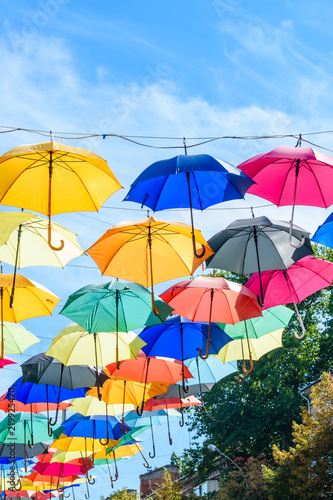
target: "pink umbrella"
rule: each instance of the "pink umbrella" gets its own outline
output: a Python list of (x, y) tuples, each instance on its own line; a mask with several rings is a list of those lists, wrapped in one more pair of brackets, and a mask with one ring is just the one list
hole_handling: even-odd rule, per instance
[(6, 356), (2, 356), (4, 357), (0, 360), (0, 369), (4, 368), (6, 366), (12, 364), (17, 364), (17, 362)]
[[(276, 148), (269, 152), (255, 156), (238, 165), (240, 169), (256, 182), (247, 192), (261, 197), (270, 201), (278, 206), (292, 205), (292, 213), (290, 225), (290, 243), (291, 240), (295, 205), (317, 206), (326, 208), (333, 203), (333, 191), (331, 187), (333, 183), (333, 158), (307, 147), (288, 147), (282, 146)], [(301, 145), (301, 136), (297, 144), (297, 146)]]
[[(324, 288), (332, 285), (333, 273), (333, 263), (311, 256), (305, 256), (285, 270), (266, 271), (261, 274), (261, 278), (265, 303), (264, 309), (283, 304), (293, 303), (302, 328), (302, 336), (295, 334), (296, 338), (302, 338), (305, 333), (305, 328), (297, 307), (296, 302), (300, 302), (312, 294)], [(258, 273), (254, 273), (245, 285), (254, 293), (258, 293), (260, 286), (259, 277)]]
[(209, 322), (209, 327), (207, 337), (206, 356), (201, 355), (201, 349), (199, 349), (199, 354), (202, 359), (207, 359), (209, 352), (210, 330), (211, 322), (234, 324), (240, 321), (254, 317), (261, 316), (261, 307), (258, 303), (256, 295), (246, 287), (234, 282), (228, 281), (221, 277), (213, 277), (201, 276), (191, 280), (182, 281), (171, 287), (159, 296), (174, 309), (174, 313), (189, 319), (192, 321)]

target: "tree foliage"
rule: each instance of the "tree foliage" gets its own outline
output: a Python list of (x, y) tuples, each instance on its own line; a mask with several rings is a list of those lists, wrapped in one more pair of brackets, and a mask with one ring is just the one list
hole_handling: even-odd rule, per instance
[(125, 489), (119, 490), (111, 494), (105, 499), (103, 498), (105, 497), (101, 497), (102, 500), (137, 500), (138, 497), (136, 492), (132, 490), (131, 491), (126, 488), (123, 488)]
[(181, 483), (173, 481), (170, 473), (165, 469), (162, 483), (158, 487), (158, 488), (154, 490), (154, 499), (159, 500), (182, 500), (182, 492), (181, 494), (182, 487)]
[(220, 488), (216, 496), (217, 500), (239, 500), (243, 499), (254, 500), (268, 500), (268, 488), (263, 473), (263, 464), (267, 463), (264, 457), (259, 457), (257, 460), (252, 457), (246, 460), (238, 458), (237, 463), (240, 469), (228, 469), (224, 468), (221, 472)]
[(333, 498), (333, 376), (324, 372), (321, 382), (311, 390), (311, 413), (304, 407), (302, 413), (302, 422), (293, 424), (293, 434), (294, 442), (287, 452), (274, 446), (274, 458), (278, 465), (270, 476), (271, 490), (271, 499), (285, 500), (326, 498)]

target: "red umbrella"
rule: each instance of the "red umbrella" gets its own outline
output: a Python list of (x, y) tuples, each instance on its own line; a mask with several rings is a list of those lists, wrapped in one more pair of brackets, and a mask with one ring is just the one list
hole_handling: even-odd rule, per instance
[(4, 357), (0, 360), (0, 369), (4, 368), (6, 366), (12, 364), (17, 364), (17, 362), (6, 356), (2, 356)]
[[(312, 294), (324, 288), (332, 285), (333, 273), (333, 263), (311, 256), (306, 256), (293, 264), (286, 270), (276, 270), (263, 272), (261, 275), (265, 304), (264, 309), (283, 304), (293, 303), (302, 328), (302, 335), (300, 336), (295, 333), (296, 338), (302, 338), (306, 332), (296, 304), (300, 302)], [(259, 277), (258, 273), (254, 273), (245, 285), (256, 294), (260, 288)]]
[(261, 316), (261, 307), (258, 303), (256, 295), (246, 287), (236, 283), (220, 278), (201, 276), (191, 280), (182, 281), (171, 287), (159, 296), (174, 309), (174, 313), (187, 318), (193, 321), (209, 321), (209, 327), (207, 338), (206, 354), (203, 357), (199, 348), (199, 354), (202, 359), (207, 359), (209, 352), (210, 328), (211, 322), (234, 324), (240, 321), (254, 317)]
[[(290, 147), (280, 146), (269, 152), (257, 155), (240, 164), (237, 167), (257, 183), (249, 188), (248, 193), (259, 196), (270, 201), (278, 206), (292, 205), (292, 212), (290, 226), (290, 244), (291, 240), (295, 205), (315, 206), (328, 208), (333, 202), (333, 191), (331, 187), (333, 183), (333, 158), (308, 147)], [(301, 145), (301, 136), (296, 145)]]
[[(48, 410), (51, 411), (57, 409), (57, 403), (33, 403), (25, 404), (20, 402), (16, 400), (6, 399), (7, 392), (0, 397), (0, 409), (7, 413), (13, 411), (14, 407), (16, 412), (27, 412), (38, 413), (43, 412)], [(68, 403), (62, 402), (58, 404), (60, 410), (64, 410), (71, 405)]]

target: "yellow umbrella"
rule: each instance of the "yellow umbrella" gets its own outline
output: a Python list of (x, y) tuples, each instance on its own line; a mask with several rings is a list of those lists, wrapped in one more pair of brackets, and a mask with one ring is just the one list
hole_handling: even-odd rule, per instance
[[(106, 380), (100, 390), (100, 394), (102, 399), (107, 405), (112, 404), (122, 404), (122, 430), (125, 435), (126, 431), (124, 428), (124, 416), (126, 404), (133, 404), (136, 408), (140, 407), (143, 402), (153, 397), (161, 394), (165, 394), (170, 384), (168, 383), (142, 383), (131, 380), (117, 380), (112, 378), (112, 375), (109, 380)], [(98, 397), (98, 388), (92, 387), (86, 394), (86, 396), (91, 396)]]
[[(93, 365), (103, 367), (116, 361), (116, 334), (113, 332), (107, 332), (89, 333), (82, 327), (76, 324), (73, 324), (66, 327), (54, 338), (52, 343), (46, 354), (60, 360), (65, 366), (80, 364)], [(136, 335), (132, 332), (119, 332), (119, 360), (135, 358), (139, 350), (146, 344)]]
[(180, 277), (192, 275), (201, 263), (208, 257), (214, 253), (198, 229), (193, 231), (198, 252), (204, 244), (206, 248), (205, 256), (200, 258), (193, 255), (192, 228), (186, 224), (165, 222), (152, 217), (134, 222), (122, 222), (112, 227), (96, 242), (86, 251), (95, 261), (103, 274), (135, 282), (147, 287), (151, 286), (153, 312), (157, 313), (154, 302), (153, 284)]
[(128, 444), (115, 447), (110, 453), (107, 453), (107, 449), (105, 446), (105, 450), (102, 450), (95, 452), (94, 457), (95, 460), (103, 459), (114, 460), (114, 456), (117, 459), (123, 458), (135, 455), (144, 448), (136, 443), (134, 444)]
[[(106, 415), (115, 416), (121, 414), (123, 410), (123, 406), (121, 403), (115, 404), (106, 404), (103, 400), (101, 401), (97, 398), (93, 396), (86, 396), (82, 398), (77, 398), (73, 399), (69, 410), (75, 412), (79, 413), (85, 416), (100, 415)], [(124, 412), (131, 411), (136, 409), (136, 405), (132, 404), (125, 404)]]
[[(252, 366), (252, 360), (257, 360), (266, 353), (276, 348), (283, 347), (282, 340), (282, 334), (284, 329), (280, 329), (257, 338), (239, 339), (231, 341), (220, 350), (218, 354), (214, 356), (225, 362), (236, 360), (242, 360), (249, 359)], [(243, 366), (243, 372), (247, 373)]]
[(15, 322), (34, 317), (52, 314), (54, 308), (60, 299), (50, 291), (41, 285), (20, 275), (16, 275), (16, 285), (15, 283), (16, 296), (15, 305), (10, 308), (10, 299), (14, 276), (13, 274), (0, 274), (0, 310), (1, 332), (1, 353), (0, 358), (4, 357), (4, 340), (3, 321)]
[(84, 437), (69, 437), (64, 434), (60, 434), (59, 438), (52, 442), (51, 447), (68, 452), (75, 451), (81, 451), (85, 457), (89, 452), (93, 453), (100, 450), (104, 450), (104, 446), (113, 447), (117, 445), (122, 439), (114, 440), (108, 440), (106, 445), (101, 445), (100, 440)]
[(31, 212), (8, 212), (0, 211), (0, 245), (3, 245), (7, 241), (11, 234), (17, 227), (19, 225), (25, 222), (31, 218)]
[(84, 458), (88, 458), (92, 455), (92, 451), (88, 451), (88, 449), (86, 454), (82, 450), (76, 451), (67, 451), (59, 449), (54, 449), (54, 454), (51, 459), (49, 463), (56, 462), (65, 463), (74, 460)]
[[(21, 207), (47, 215), (50, 223), (51, 215), (75, 211), (97, 211), (108, 198), (116, 191), (122, 187), (103, 158), (88, 150), (69, 146), (52, 141), (38, 144), (21, 145), (10, 150), (0, 157), (0, 203), (11, 206)], [(63, 240), (58, 249), (51, 244), (51, 226), (49, 225), (48, 243), (56, 250), (63, 248)]]

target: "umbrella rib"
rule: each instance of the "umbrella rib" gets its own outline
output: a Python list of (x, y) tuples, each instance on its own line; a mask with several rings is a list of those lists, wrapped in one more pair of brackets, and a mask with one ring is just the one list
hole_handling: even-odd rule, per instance
[[(287, 179), (293, 168), (295, 168), (295, 161), (294, 159), (290, 166), (286, 175), (285, 176), (280, 192), (279, 199), (278, 201), (277, 206), (280, 206), (280, 204), (282, 196), (287, 180)], [(272, 162), (270, 163), (274, 163), (276, 162)]]
[[(323, 204), (325, 208), (328, 208), (328, 205), (327, 205), (323, 195), (321, 187), (315, 174), (310, 164), (308, 162), (307, 165), (309, 170), (313, 175), (313, 176), (318, 188), (318, 190), (322, 199)], [(331, 168), (333, 167), (327, 164), (326, 165), (331, 167)]]
[(199, 189), (197, 182), (196, 177), (194, 173), (195, 172), (189, 172), (191, 176), (191, 174), (192, 174), (194, 185), (195, 183), (195, 187), (197, 192), (197, 197), (200, 204), (200, 210), (203, 211), (201, 199)]

